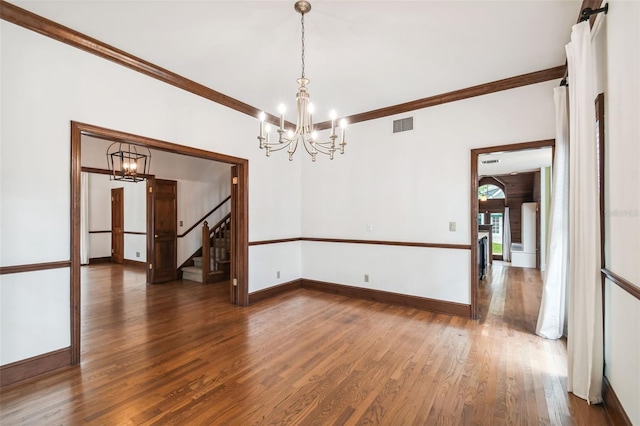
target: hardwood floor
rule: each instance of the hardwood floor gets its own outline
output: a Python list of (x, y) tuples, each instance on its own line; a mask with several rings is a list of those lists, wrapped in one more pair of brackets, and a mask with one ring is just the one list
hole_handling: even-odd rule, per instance
[(566, 392), (566, 359), (564, 342), (541, 339), (533, 334), (540, 296), (540, 273), (496, 264), (480, 288), (482, 317), (479, 321), (299, 289), (242, 309), (229, 304), (226, 284), (203, 285), (186, 281), (146, 287), (144, 271), (126, 266), (99, 265), (82, 268), (82, 365), (2, 392), (0, 403), (0, 423), (40, 425), (65, 424), (137, 425), (166, 424), (192, 425), (335, 424), (444, 425), (607, 424), (602, 407), (589, 405)]

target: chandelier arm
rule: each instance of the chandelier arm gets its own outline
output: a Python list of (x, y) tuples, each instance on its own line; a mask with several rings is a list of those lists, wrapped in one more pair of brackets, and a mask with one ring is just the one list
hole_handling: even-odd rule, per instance
[[(316, 154), (317, 153), (317, 149), (311, 145), (310, 141), (303, 137), (303, 143), (304, 147), (308, 154), (313, 156), (315, 151)], [(310, 150), (309, 147), (310, 145), (313, 149), (314, 150)]]
[(270, 151), (275, 152), (282, 150), (290, 146), (292, 142), (288, 142), (290, 143), (281, 143), (283, 144), (277, 143), (271, 143), (268, 145), (267, 145), (270, 149)]
[(328, 150), (324, 147), (318, 147), (316, 144), (315, 150), (316, 148), (316, 152), (321, 153), (325, 155), (330, 155), (331, 148), (328, 149)]

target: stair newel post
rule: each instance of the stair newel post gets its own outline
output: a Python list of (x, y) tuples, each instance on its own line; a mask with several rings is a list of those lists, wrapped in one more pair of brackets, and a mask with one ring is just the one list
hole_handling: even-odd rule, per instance
[(207, 283), (209, 275), (210, 269), (210, 231), (207, 220), (203, 223), (202, 234), (202, 272), (203, 284)]

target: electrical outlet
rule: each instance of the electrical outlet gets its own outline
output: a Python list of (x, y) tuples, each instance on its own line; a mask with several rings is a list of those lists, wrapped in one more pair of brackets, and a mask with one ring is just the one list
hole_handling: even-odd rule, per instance
[(368, 283), (369, 281), (369, 274), (365, 274), (364, 277), (364, 282)]
[(136, 252), (136, 257), (139, 258), (140, 256), (140, 252)]
[(277, 271), (277, 278), (280, 278), (280, 271)]
[(373, 231), (373, 227), (372, 224), (367, 224), (366, 226), (366, 230), (367, 232), (371, 232)]
[(456, 222), (449, 222), (449, 231), (451, 232), (455, 232), (456, 230)]
[(179, 223), (179, 226), (182, 227), (183, 227), (183, 223), (182, 219)]

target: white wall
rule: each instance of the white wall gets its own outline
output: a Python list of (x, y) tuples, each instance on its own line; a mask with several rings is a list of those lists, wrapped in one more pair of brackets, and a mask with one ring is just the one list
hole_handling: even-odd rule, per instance
[[(2, 55), (1, 68), (1, 185), (0, 203), (3, 207), (0, 228), (2, 239), (0, 265), (5, 266), (63, 260), (69, 260), (70, 211), (70, 120), (77, 121), (249, 159), (249, 240), (300, 236), (300, 161), (291, 163), (283, 157), (264, 158), (264, 152), (257, 148), (257, 120), (89, 54), (1, 20), (0, 29)], [(65, 347), (69, 345), (69, 274), (57, 270), (46, 272), (46, 279), (32, 280), (29, 273), (3, 277), (1, 307), (3, 316), (0, 331), (3, 341), (0, 361), (2, 365)], [(250, 277), (248, 291), (276, 284), (270, 268), (255, 261), (258, 251), (252, 246), (249, 250)], [(282, 246), (281, 268), (293, 271), (300, 267), (300, 246), (291, 244)], [(30, 316), (39, 319), (20, 328), (21, 340), (7, 338), (15, 333), (15, 325)], [(47, 294), (53, 290), (56, 295), (43, 304), (34, 295)], [(16, 293), (3, 288), (8, 280), (16, 281)]]
[[(640, 187), (640, 120), (640, 31), (638, 27), (640, 20), (640, 3), (636, 1), (615, 1), (609, 1), (609, 10), (600, 33), (600, 62), (604, 72), (604, 82), (600, 84), (605, 96), (605, 169), (606, 187), (605, 224), (606, 234), (605, 247), (606, 265), (610, 270), (635, 284), (640, 286)], [(633, 424), (640, 424), (640, 322), (640, 301), (607, 280), (605, 290), (605, 373), (630, 419)]]
[[(111, 229), (111, 215), (110, 182), (108, 176), (104, 176), (93, 174), (89, 174), (89, 231), (106, 231)], [(111, 257), (111, 233), (89, 233), (89, 259)]]
[[(178, 231), (179, 235), (184, 232), (223, 200), (230, 195), (230, 167), (222, 167), (219, 174), (213, 178), (211, 182), (206, 182), (178, 180), (177, 197)], [(178, 245), (177, 262), (179, 266), (202, 246), (202, 225), (199, 225), (182, 238), (178, 238), (177, 247)], [(207, 217), (208, 226), (212, 227), (220, 221), (230, 210), (230, 202), (228, 202), (217, 211)]]
[[(470, 188), (470, 150), (474, 148), (554, 138), (552, 89), (559, 82), (548, 82), (424, 109), (407, 114), (354, 124), (348, 128), (346, 153), (332, 162), (303, 163), (302, 235), (306, 237), (423, 242), (453, 244), (470, 244), (469, 196)], [(302, 277), (342, 284), (370, 288), (468, 304), (470, 300), (470, 254), (468, 250), (434, 249), (408, 249), (404, 247), (377, 246), (325, 243), (304, 243)], [(392, 135), (392, 120), (414, 115), (414, 131)], [(456, 222), (456, 232), (449, 232), (449, 222)], [(364, 273), (370, 274), (370, 283), (363, 283)]]

